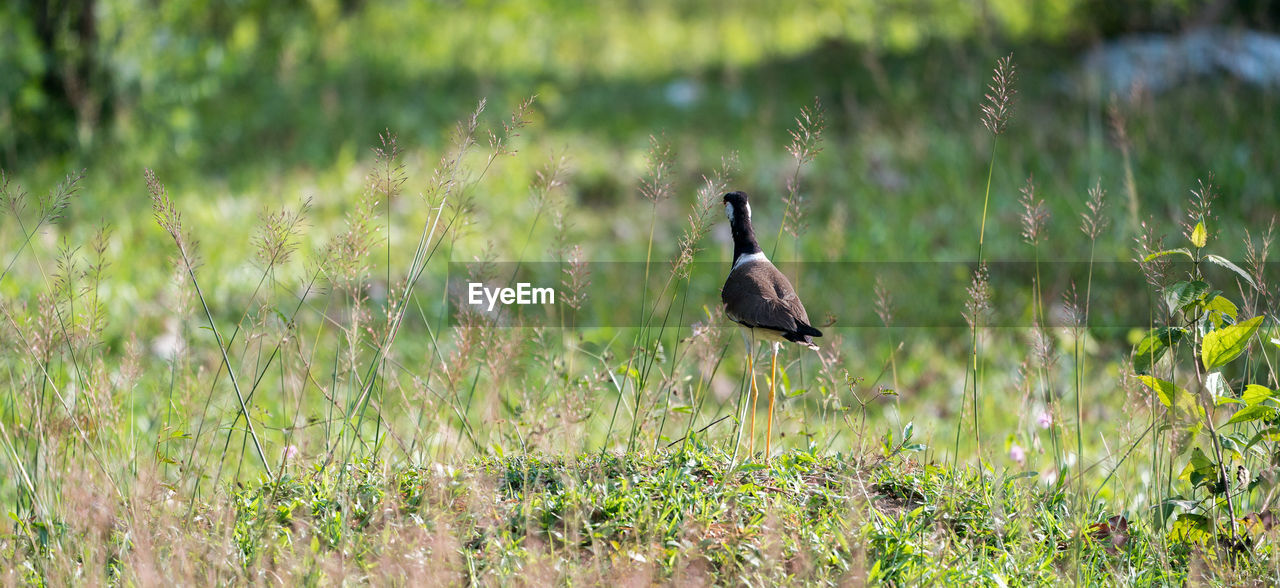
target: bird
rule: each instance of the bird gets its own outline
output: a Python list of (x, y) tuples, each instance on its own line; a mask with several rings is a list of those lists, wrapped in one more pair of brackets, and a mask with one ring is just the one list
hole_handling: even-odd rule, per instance
[(773, 351), (770, 378), (769, 406), (765, 456), (767, 460), (771, 454), (771, 440), (778, 351), (783, 344), (790, 343), (817, 350), (813, 337), (823, 337), (822, 332), (811, 324), (806, 310), (790, 281), (767, 257), (760, 247), (754, 232), (748, 195), (740, 190), (722, 195), (733, 241), (732, 265), (721, 292), (724, 315), (743, 329), (743, 337), (747, 350), (747, 361), (751, 374), (751, 435), (748, 452), (754, 451), (755, 414), (758, 397), (754, 361), (755, 342), (760, 339), (772, 342)]

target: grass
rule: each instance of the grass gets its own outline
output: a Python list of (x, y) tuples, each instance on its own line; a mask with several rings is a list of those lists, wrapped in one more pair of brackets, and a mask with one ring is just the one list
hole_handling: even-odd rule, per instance
[[(838, 42), (770, 60), (704, 61), (638, 81), (609, 79), (527, 101), (506, 96), (527, 86), (519, 76), (492, 82), (502, 99), (458, 109), (448, 137), (409, 142), (386, 131), (367, 158), (311, 128), (324, 165), (248, 162), (231, 177), (200, 171), (226, 153), (203, 154), (194, 134), (172, 161), (146, 148), (82, 153), (88, 170), (67, 177), (57, 158), (6, 177), (0, 240), (11, 246), (1, 283), (0, 501), (14, 523), (0, 535), (8, 583), (153, 582), (165, 575), (201, 583), (298, 582), (313, 584), (387, 577), (461, 582), (894, 583), (1273, 583), (1279, 575), (1272, 529), (1276, 445), (1275, 306), (1268, 279), (1270, 230), (1253, 220), (1275, 213), (1269, 173), (1280, 149), (1256, 121), (1272, 94), (1219, 81), (1160, 97), (1065, 97), (1052, 82), (1065, 66), (1061, 48), (1018, 48), (1018, 109), (1007, 115), (1009, 92), (989, 100), (990, 134), (981, 123), (987, 54), (959, 44), (886, 54)], [(822, 352), (780, 356), (776, 455), (745, 452), (740, 438), (756, 415), (745, 392), (747, 363), (714, 300), (725, 266), (719, 195), (731, 187), (751, 191), (762, 235), (778, 222), (775, 259), (794, 279), (824, 337)], [(525, 277), (555, 285), (575, 302), (553, 317), (491, 315), (459, 303), (458, 279), (504, 285)], [(706, 94), (686, 110), (642, 89), (689, 82)], [(137, 159), (157, 171), (117, 171)], [(407, 136), (429, 135), (417, 118)]]
[[(1219, 563), (1186, 548), (1174, 550), (1172, 562), (1159, 561), (1160, 539), (1138, 525), (1112, 530), (1101, 512), (1094, 512), (1079, 553), (1068, 550), (1075, 533), (1068, 493), (1060, 486), (1042, 487), (1022, 475), (992, 475), (982, 484), (974, 472), (923, 464), (908, 455), (868, 458), (797, 451), (778, 456), (769, 466), (727, 470), (729, 454), (695, 445), (678, 454), (488, 457), (465, 464), (399, 468), (361, 459), (341, 467), (294, 466), (273, 481), (259, 481), (192, 508), (161, 486), (141, 485), (130, 501), (151, 510), (147, 513), (113, 513), (136, 524), (127, 536), (110, 527), (111, 514), (62, 522), (60, 533), (85, 539), (73, 544), (40, 541), (38, 532), (8, 542), (9, 555), (38, 550), (46, 561), (72, 565), (58, 573), (97, 575), (124, 582), (145, 581), (160, 569), (188, 577), (244, 582), (264, 577), (290, 583), (327, 583), (342, 577), (494, 583), (522, 582), (595, 583), (611, 581), (753, 583), (1051, 583), (1079, 560), (1088, 578), (1145, 584), (1181, 583), (1195, 578), (1190, 561), (1211, 568)], [(38, 581), (49, 569), (15, 568), (9, 579)], [(103, 505), (98, 497), (71, 493), (95, 514)], [(179, 524), (190, 508), (192, 524)]]

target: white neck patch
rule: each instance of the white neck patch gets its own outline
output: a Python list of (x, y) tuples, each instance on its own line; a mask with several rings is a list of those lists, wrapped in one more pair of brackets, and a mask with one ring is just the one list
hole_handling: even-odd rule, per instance
[[(731, 222), (729, 223), (733, 223), (735, 218), (734, 214), (733, 205), (729, 203), (726, 203), (725, 207), (727, 219)], [(749, 203), (743, 203), (746, 209), (747, 219), (750, 220), (751, 218), (751, 209)]]
[(731, 271), (736, 269), (740, 266), (750, 262), (763, 261), (767, 262), (768, 260), (763, 252), (756, 252), (756, 253), (740, 255), (734, 262)]

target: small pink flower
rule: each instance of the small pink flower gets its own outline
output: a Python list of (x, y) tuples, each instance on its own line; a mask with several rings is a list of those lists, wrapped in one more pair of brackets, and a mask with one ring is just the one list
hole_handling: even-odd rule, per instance
[(300, 455), (300, 451), (297, 446), (292, 444), (285, 447), (284, 452), (284, 456), (286, 460), (292, 460), (296, 459)]
[(1010, 446), (1009, 457), (1020, 465), (1025, 464), (1026, 456), (1026, 450), (1017, 444), (1015, 443)]
[(1046, 429), (1051, 426), (1053, 421), (1052, 416), (1047, 410), (1042, 410), (1037, 417), (1037, 423), (1041, 429)]

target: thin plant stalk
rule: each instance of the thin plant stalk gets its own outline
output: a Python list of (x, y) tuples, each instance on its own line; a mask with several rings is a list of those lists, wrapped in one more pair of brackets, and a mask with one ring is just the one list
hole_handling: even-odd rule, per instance
[(238, 402), (240, 410), (245, 419), (257, 454), (269, 478), (274, 479), (273, 472), (249, 415), (246, 402), (230, 360), (226, 346), (195, 274), (193, 264), (187, 251), (186, 239), (183, 233), (180, 216), (173, 202), (167, 195), (163, 186), (152, 171), (147, 169), (145, 175), (152, 198), (156, 219), (175, 241), (183, 266), (200, 302), (210, 329), (213, 333), (221, 355), (223, 365), (227, 372)]

